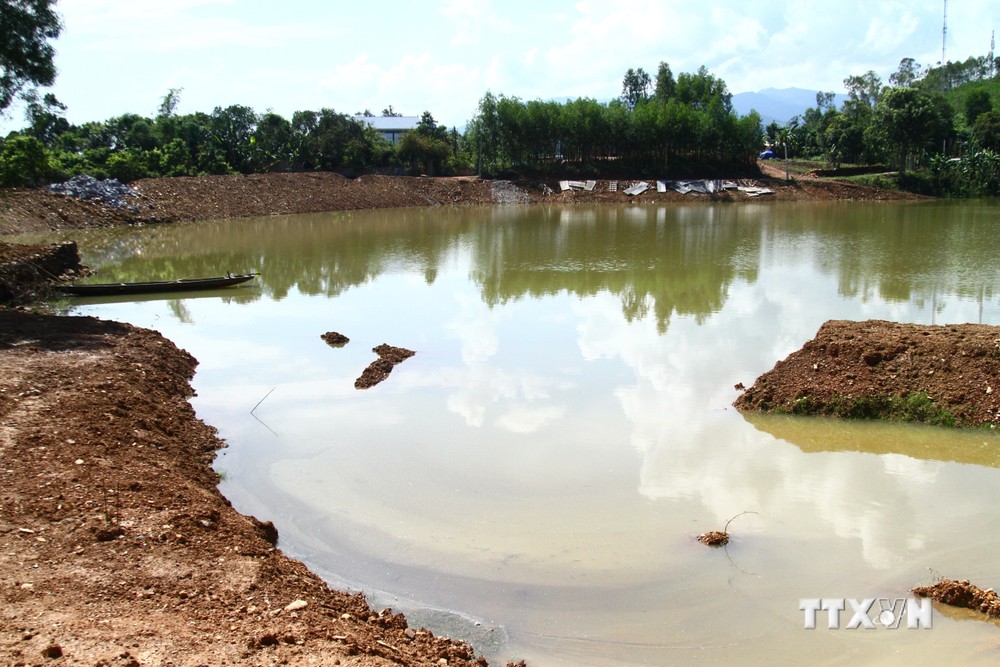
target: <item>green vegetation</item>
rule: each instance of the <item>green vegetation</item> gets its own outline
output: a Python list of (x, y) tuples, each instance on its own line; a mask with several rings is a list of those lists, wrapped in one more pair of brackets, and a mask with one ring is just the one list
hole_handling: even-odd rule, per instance
[(461, 155), (456, 133), (438, 125), (427, 111), (416, 128), (398, 144), (391, 144), (364, 122), (330, 109), (294, 112), (290, 121), (275, 113), (258, 114), (247, 106), (218, 107), (211, 113), (175, 114), (181, 91), (174, 88), (167, 93), (154, 119), (130, 113), (104, 121), (73, 126), (64, 119), (66, 108), (50, 93), (39, 99), (33, 91), (26, 95), (28, 127), (0, 141), (0, 186), (33, 186), (84, 174), (126, 182), (145, 177), (296, 171), (335, 171), (361, 173), (380, 170), (397, 173), (408, 171), (441, 174), (453, 173), (469, 160)]
[[(236, 105), (183, 115), (177, 113), (181, 89), (170, 89), (153, 118), (130, 114), (76, 126), (66, 120), (66, 108), (52, 93), (40, 94), (36, 86), (52, 85), (55, 75), (50, 42), (62, 31), (51, 0), (10, 0), (0, 4), (0, 112), (18, 96), (25, 102), (27, 126), (0, 141), (0, 186), (36, 186), (82, 174), (128, 181), (146, 177), (296, 171), (316, 171), (450, 174), (474, 169), (487, 177), (512, 172), (561, 176), (698, 176), (755, 173), (757, 155), (765, 145), (772, 145), (796, 175), (820, 166), (886, 167), (894, 173), (857, 177), (859, 181), (938, 195), (979, 197), (1000, 194), (1000, 59), (984, 56), (925, 70), (911, 58), (904, 58), (886, 86), (873, 71), (844, 79), (849, 98), (838, 110), (833, 93), (818, 92), (815, 106), (781, 127), (774, 122), (764, 129), (756, 111), (742, 117), (734, 112), (727, 84), (701, 67), (697, 72), (674, 74), (668, 63), (661, 61), (653, 78), (641, 68), (630, 68), (624, 76), (620, 98), (604, 104), (585, 96), (562, 103), (485, 94), (464, 135), (440, 125), (425, 111), (416, 127), (392, 144), (362, 121), (330, 109), (295, 111), (290, 119)], [(399, 116), (389, 105), (382, 116)]]
[(831, 166), (888, 164), (898, 174), (856, 178), (859, 182), (935, 195), (954, 196), (994, 196), (1000, 194), (1000, 82), (1000, 58), (972, 57), (965, 61), (923, 70), (912, 58), (904, 58), (886, 86), (873, 71), (843, 80), (849, 97), (839, 110), (833, 105), (833, 93), (818, 93), (816, 108), (811, 108), (782, 127), (773, 122), (765, 130), (770, 143), (786, 147), (791, 157), (824, 161)]
[(675, 80), (668, 64), (661, 62), (655, 84), (642, 68), (629, 70), (624, 77), (622, 97), (605, 105), (587, 97), (563, 102), (529, 101), (488, 93), (480, 100), (479, 112), (467, 128), (468, 143), (477, 148), (481, 173), (494, 174), (510, 170), (552, 172), (563, 174), (624, 174), (651, 169), (662, 175), (718, 170), (745, 170), (753, 165), (764, 141), (760, 118), (755, 112), (740, 118), (732, 109), (731, 96), (725, 84), (702, 67), (695, 73), (681, 73)]
[(0, 6), (0, 111), (6, 110), (26, 85), (50, 85), (55, 81), (56, 70), (53, 62), (54, 50), (49, 41), (59, 36), (62, 27), (59, 18), (53, 8), (54, 0), (5, 0)]
[(960, 425), (951, 411), (938, 405), (924, 392), (915, 392), (901, 396), (880, 395), (872, 396), (837, 396), (828, 402), (820, 402), (808, 395), (797, 398), (787, 412), (798, 415), (813, 415), (832, 416), (847, 419), (879, 419), (909, 422), (915, 422), (952, 427)]

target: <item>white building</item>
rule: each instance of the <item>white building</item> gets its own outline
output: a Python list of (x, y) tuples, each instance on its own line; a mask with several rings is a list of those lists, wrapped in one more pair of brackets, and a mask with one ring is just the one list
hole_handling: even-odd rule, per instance
[(378, 132), (388, 141), (394, 144), (398, 142), (401, 135), (408, 131), (415, 130), (419, 124), (420, 118), (416, 116), (371, 116), (355, 115), (354, 119), (367, 124)]

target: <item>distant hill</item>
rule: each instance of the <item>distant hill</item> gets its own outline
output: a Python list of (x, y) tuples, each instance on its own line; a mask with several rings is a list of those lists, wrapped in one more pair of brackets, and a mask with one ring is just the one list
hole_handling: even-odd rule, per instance
[[(769, 88), (754, 92), (746, 92), (733, 95), (732, 102), (734, 110), (741, 116), (748, 114), (752, 110), (756, 110), (761, 116), (765, 126), (775, 120), (779, 125), (785, 125), (792, 117), (802, 114), (807, 108), (815, 108), (817, 91), (795, 88), (788, 88), (782, 89)], [(837, 94), (833, 100), (838, 108), (848, 99), (847, 94)]]

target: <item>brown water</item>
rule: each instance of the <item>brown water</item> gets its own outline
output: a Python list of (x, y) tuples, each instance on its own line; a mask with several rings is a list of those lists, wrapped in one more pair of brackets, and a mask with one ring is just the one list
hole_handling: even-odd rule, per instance
[[(158, 329), (199, 358), (195, 407), (230, 443), (217, 460), (224, 491), (240, 510), (277, 523), (283, 550), (303, 559), (337, 586), (365, 591), (376, 606), (406, 611), (414, 623), (471, 640), (495, 662), (524, 657), (533, 665), (787, 664), (994, 663), (1000, 658), (1000, 626), (935, 607), (932, 629), (849, 629), (846, 611), (839, 629), (804, 629), (803, 598), (906, 598), (910, 587), (944, 575), (997, 586), (1000, 439), (994, 433), (741, 415), (729, 407), (737, 391), (812, 337), (824, 320), (878, 318), (904, 322), (1000, 324), (1000, 206), (994, 203), (760, 204), (716, 206), (445, 209), (377, 211), (100, 231), (75, 237), (102, 280), (141, 280), (260, 270), (259, 286), (220, 297), (89, 303), (72, 309)], [(360, 392), (352, 384), (382, 342), (418, 351), (378, 387)], [(709, 549), (693, 539), (735, 517), (727, 549)], [(334, 329), (352, 338), (342, 350), (328, 347), (319, 336)]]

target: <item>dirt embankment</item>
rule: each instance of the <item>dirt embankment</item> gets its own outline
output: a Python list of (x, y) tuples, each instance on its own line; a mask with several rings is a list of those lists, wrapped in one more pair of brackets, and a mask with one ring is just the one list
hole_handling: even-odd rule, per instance
[(805, 415), (818, 414), (854, 418), (887, 418), (947, 425), (997, 427), (1000, 420), (1000, 327), (972, 324), (937, 326), (901, 324), (884, 321), (827, 321), (820, 329), (815, 338), (759, 378), (733, 403), (740, 410), (777, 411)]
[[(36, 189), (0, 190), (0, 235), (74, 228), (239, 217), (277, 215), (359, 209), (449, 205), (489, 205), (512, 202), (506, 195), (513, 189), (519, 193), (516, 202), (565, 204), (589, 202), (647, 204), (678, 202), (747, 201), (747, 194), (733, 190), (709, 194), (648, 191), (634, 198), (623, 192), (629, 181), (614, 181), (619, 186), (612, 192), (611, 181), (599, 180), (593, 191), (569, 190), (561, 193), (557, 181), (492, 181), (469, 177), (450, 178), (366, 176), (350, 179), (334, 173), (299, 173), (145, 179), (131, 184), (138, 193), (129, 207), (111, 208)], [(915, 198), (905, 193), (864, 187), (842, 181), (826, 179), (798, 179), (785, 183), (783, 173), (771, 172), (775, 167), (764, 165), (762, 176), (752, 183), (773, 190), (761, 200), (873, 200)]]
[[(58, 664), (127, 667), (138, 665), (482, 665), (469, 646), (409, 627), (401, 615), (369, 609), (362, 598), (333, 591), (305, 567), (281, 554), (273, 527), (237, 513), (220, 494), (210, 464), (221, 443), (212, 428), (199, 421), (187, 401), (196, 361), (154, 332), (89, 318), (53, 317), (0, 308), (0, 665)], [(350, 180), (331, 173), (140, 180), (134, 208), (113, 209), (37, 190), (0, 191), (0, 234), (127, 224), (384, 207), (479, 204), (519, 201), (563, 203), (738, 200), (746, 196), (732, 191), (713, 195), (646, 194), (634, 200), (600, 182), (595, 192), (557, 192), (541, 183), (497, 184), (482, 180), (367, 177)], [(895, 195), (836, 182), (760, 182), (775, 190), (770, 199), (882, 199)], [(0, 275), (18, 283), (25, 264), (37, 268), (48, 250), (0, 243)], [(804, 368), (798, 378), (812, 387), (815, 378)], [(778, 404), (781, 394), (772, 388), (769, 401)], [(880, 365), (861, 364), (858, 376)]]
[(221, 444), (213, 429), (197, 419), (187, 400), (196, 361), (155, 332), (91, 318), (43, 316), (0, 309), (0, 665), (66, 664), (125, 667), (129, 665), (396, 665), (477, 664), (472, 648), (408, 626), (403, 615), (370, 610), (362, 597), (332, 591), (319, 578), (275, 548), (277, 535), (272, 526), (236, 513), (218, 491), (210, 463)]

